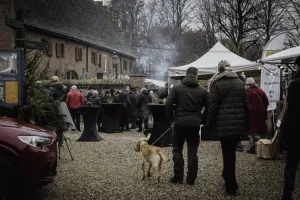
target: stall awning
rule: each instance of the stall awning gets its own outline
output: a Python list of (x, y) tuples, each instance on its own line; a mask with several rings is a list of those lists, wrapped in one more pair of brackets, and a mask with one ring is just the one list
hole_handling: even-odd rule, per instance
[(172, 67), (168, 68), (169, 76), (185, 76), (187, 68), (192, 67), (192, 66), (198, 68), (199, 72), (199, 75), (209, 74), (213, 74), (217, 72), (218, 67), (218, 63), (222, 60), (227, 60), (231, 65), (234, 71), (239, 72), (245, 71), (256, 70), (260, 67), (261, 64), (253, 62), (252, 62), (237, 55), (232, 52), (225, 47), (219, 42), (217, 42), (209, 51), (197, 60), (189, 64), (183, 66), (177, 67)]

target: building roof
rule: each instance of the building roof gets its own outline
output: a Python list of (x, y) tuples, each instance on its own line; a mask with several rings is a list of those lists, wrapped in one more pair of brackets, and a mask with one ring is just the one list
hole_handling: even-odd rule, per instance
[(134, 58), (136, 57), (130, 44), (125, 39), (123, 34), (112, 22), (105, 8), (101, 7), (92, 0), (15, 0), (16, 8), (24, 8), (24, 23), (27, 28), (32, 28), (49, 33), (53, 34), (73, 40), (78, 41), (113, 52), (116, 52), (122, 55)]

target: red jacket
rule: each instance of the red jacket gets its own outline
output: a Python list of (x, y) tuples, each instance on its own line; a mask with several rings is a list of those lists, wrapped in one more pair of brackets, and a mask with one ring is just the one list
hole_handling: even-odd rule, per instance
[(76, 109), (81, 106), (83, 106), (84, 102), (84, 98), (83, 95), (79, 92), (75, 90), (72, 90), (74, 91), (69, 92), (67, 96), (67, 104), (68, 108)]
[(269, 104), (268, 99), (265, 93), (262, 89), (254, 87), (247, 89), (247, 94), (249, 101), (251, 117), (250, 119), (251, 123), (251, 129), (247, 132), (252, 133), (265, 133), (266, 129), (267, 109)]

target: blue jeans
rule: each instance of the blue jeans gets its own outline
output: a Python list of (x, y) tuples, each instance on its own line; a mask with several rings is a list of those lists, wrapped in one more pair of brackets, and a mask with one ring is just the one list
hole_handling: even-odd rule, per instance
[(294, 189), (295, 183), (296, 172), (299, 160), (300, 160), (300, 157), (297, 152), (290, 150), (288, 150), (286, 159), (286, 163), (284, 171), (284, 188), (282, 200), (292, 200), (292, 194)]

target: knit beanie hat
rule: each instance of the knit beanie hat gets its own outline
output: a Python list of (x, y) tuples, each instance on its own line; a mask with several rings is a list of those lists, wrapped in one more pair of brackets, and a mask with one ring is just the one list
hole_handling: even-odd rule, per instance
[(246, 83), (246, 85), (250, 85), (255, 84), (255, 80), (251, 77), (249, 78), (247, 78)]

